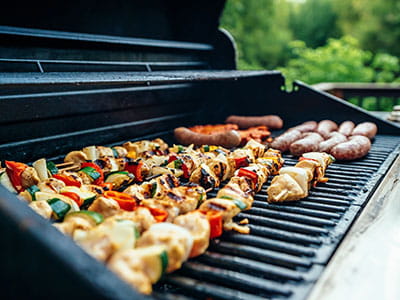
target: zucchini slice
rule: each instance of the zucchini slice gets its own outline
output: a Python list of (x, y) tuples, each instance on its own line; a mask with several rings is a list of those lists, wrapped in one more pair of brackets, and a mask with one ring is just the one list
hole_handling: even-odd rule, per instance
[(57, 198), (53, 198), (48, 200), (47, 199), (48, 204), (49, 204), (53, 211), (53, 216), (56, 220), (60, 220), (64, 219), (65, 215), (71, 210), (71, 205)]
[(121, 187), (130, 184), (134, 179), (134, 175), (128, 172), (124, 171), (120, 171), (116, 172), (113, 172), (109, 174), (106, 178), (105, 182), (108, 183), (113, 183), (114, 185), (114, 189), (118, 190)]
[(51, 176), (58, 173), (58, 169), (55, 164), (54, 162), (48, 161), (46, 164), (49, 175)]
[(63, 195), (58, 194), (54, 193), (42, 192), (36, 192), (35, 195), (36, 201), (46, 201), (56, 198), (64, 202), (69, 205), (70, 205), (71, 209), (70, 208), (69, 213), (81, 210), (79, 208), (79, 207), (75, 201), (70, 198)]
[(155, 245), (153, 246), (139, 248), (135, 249), (135, 255), (141, 259), (145, 266), (145, 272), (153, 284), (157, 282), (166, 271), (168, 264), (168, 256), (165, 245)]
[(93, 192), (89, 191), (85, 191), (77, 187), (73, 186), (65, 186), (59, 191), (62, 192), (72, 192), (77, 194), (83, 201), (82, 207), (83, 206), (87, 206), (91, 204), (95, 199), (96, 198), (96, 194)]
[(28, 191), (31, 197), (32, 201), (36, 201), (36, 197), (35, 194), (41, 190), (37, 187), (39, 186), (34, 185), (26, 189), (27, 193)]
[(69, 214), (65, 217), (65, 221), (69, 219), (70, 218), (77, 217), (85, 219), (92, 223), (93, 226), (95, 226), (103, 222), (104, 220), (104, 216), (99, 213), (93, 211), (81, 210), (82, 211), (73, 212)]
[(17, 194), (17, 192), (13, 185), (12, 184), (7, 173), (5, 172), (4, 172), (0, 174), (0, 184), (1, 184), (8, 190), (13, 193)]

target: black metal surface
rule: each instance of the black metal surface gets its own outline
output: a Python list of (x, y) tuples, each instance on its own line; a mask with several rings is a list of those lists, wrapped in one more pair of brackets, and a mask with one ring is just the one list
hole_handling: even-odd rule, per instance
[(40, 0), (34, 1), (20, 0), (10, 2), (0, 10), (0, 24), (4, 25), (76, 32), (157, 39), (165, 40), (207, 42), (213, 39), (219, 24), (219, 18), (224, 6), (225, 0), (210, 0), (196, 1), (174, 0), (115, 0), (111, 2), (102, 0), (88, 0), (84, 1), (72, 0), (67, 2)]
[[(238, 215), (237, 220), (249, 218), (251, 233), (247, 235), (230, 232), (215, 240), (205, 254), (184, 264), (181, 270), (167, 276), (157, 286), (155, 296), (161, 300), (176, 294), (181, 294), (197, 299), (305, 299), (313, 284), (319, 276), (348, 229), (379, 183), (400, 151), (400, 137), (379, 135), (374, 141), (371, 151), (365, 158), (352, 162), (336, 162), (328, 168), (326, 175), (330, 181), (312, 189), (308, 197), (302, 201), (279, 204), (267, 204), (266, 189), (272, 179), (255, 198), (253, 208)], [(294, 165), (298, 160), (285, 154), (285, 165)], [(215, 191), (208, 196), (215, 196)]]

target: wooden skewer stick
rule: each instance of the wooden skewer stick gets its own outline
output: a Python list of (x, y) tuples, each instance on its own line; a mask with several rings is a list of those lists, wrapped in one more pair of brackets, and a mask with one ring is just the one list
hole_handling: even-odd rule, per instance
[(79, 169), (80, 166), (78, 165), (71, 165), (73, 166), (68, 166), (64, 168), (59, 169), (59, 171), (62, 171), (75, 170)]
[(74, 165), (74, 162), (63, 162), (65, 163), (56, 164), (56, 167), (60, 168), (59, 167)]

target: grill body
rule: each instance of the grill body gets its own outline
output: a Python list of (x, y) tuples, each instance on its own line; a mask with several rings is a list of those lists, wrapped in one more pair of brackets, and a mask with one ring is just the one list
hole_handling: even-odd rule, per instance
[[(256, 196), (253, 208), (237, 217), (250, 219), (251, 235), (228, 233), (214, 241), (205, 255), (187, 262), (181, 270), (167, 276), (156, 287), (152, 297), (170, 299), (203, 298), (228, 299), (304, 299), (319, 276), (354, 219), (371, 196), (392, 163), (398, 156), (400, 142), (399, 127), (375, 118), (367, 112), (330, 95), (317, 91), (298, 81), (293, 92), (285, 92), (283, 75), (275, 71), (234, 71), (234, 48), (227, 34), (215, 29), (212, 40), (179, 42), (107, 36), (101, 31), (95, 35), (0, 26), (0, 127), (0, 160), (31, 162), (42, 157), (57, 160), (70, 151), (89, 145), (114, 145), (130, 140), (160, 137), (173, 144), (172, 129), (179, 126), (221, 122), (230, 114), (278, 114), (284, 119), (286, 128), (308, 120), (334, 119), (337, 123), (349, 119), (356, 122), (373, 121), (379, 126), (379, 134), (368, 157), (354, 162), (332, 164), (326, 172), (331, 181), (314, 189), (306, 200), (280, 205), (266, 203), (266, 187)], [(143, 298), (94, 259), (0, 186), (0, 231), (5, 241), (0, 248), (2, 258), (0, 277), (5, 295), (11, 298), (52, 298), (139, 299)], [(287, 165), (292, 165), (297, 160), (285, 155)]]

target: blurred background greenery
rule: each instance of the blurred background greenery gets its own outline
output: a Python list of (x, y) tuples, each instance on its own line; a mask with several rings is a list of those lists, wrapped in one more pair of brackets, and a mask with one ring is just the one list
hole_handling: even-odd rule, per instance
[(229, 31), (233, 36), (237, 44), (239, 56), (238, 69), (277, 69), (282, 71), (289, 82), (295, 79), (311, 84), (322, 82), (400, 82), (400, 0), (395, 0), (228, 0), (222, 17), (221, 26)]

